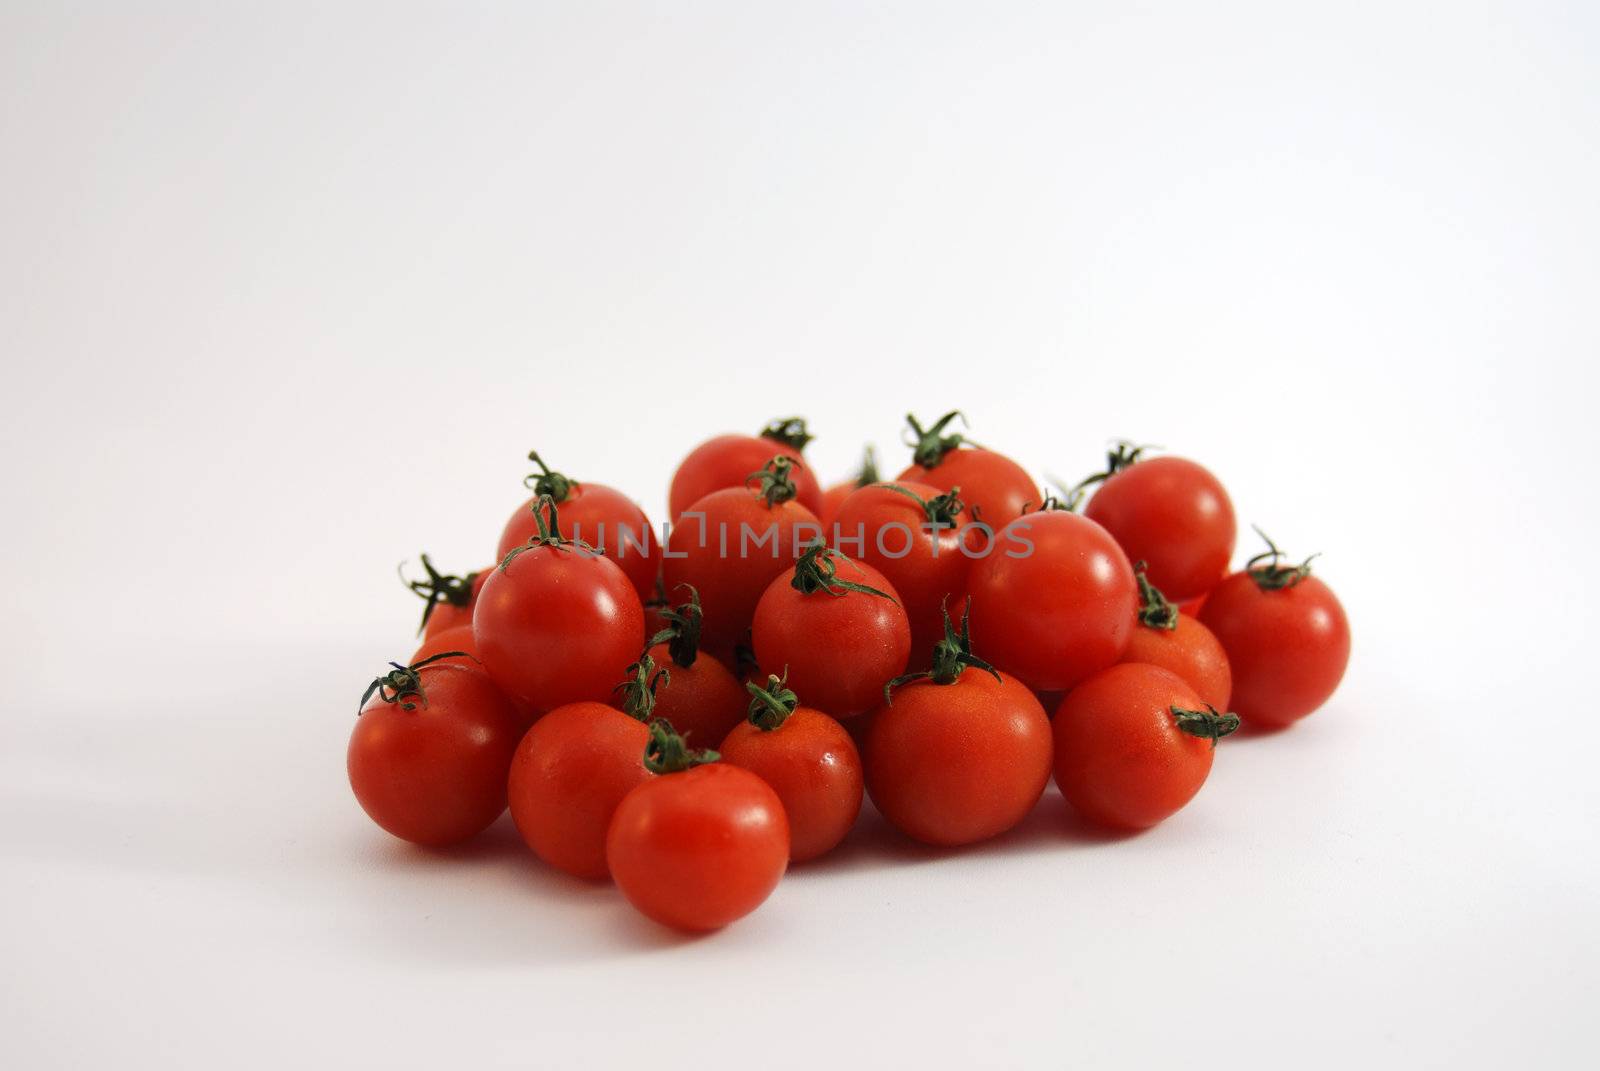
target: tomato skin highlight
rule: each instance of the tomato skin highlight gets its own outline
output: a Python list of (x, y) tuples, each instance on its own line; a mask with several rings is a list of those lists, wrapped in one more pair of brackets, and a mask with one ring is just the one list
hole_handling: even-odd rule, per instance
[[(1037, 691), (1066, 691), (1093, 673), (1119, 661), (1134, 629), (1139, 600), (1133, 569), (1121, 549), (1105, 530), (1086, 518), (1061, 510), (1028, 513), (998, 534), (989, 554), (974, 561), (967, 580), (973, 634), (985, 658)], [(1017, 550), (1022, 539), (1031, 544), (1031, 552)]]
[(796, 499), (814, 518), (823, 506), (821, 486), (798, 451), (784, 443), (758, 436), (730, 434), (710, 439), (694, 449), (680, 464), (673, 476), (669, 492), (669, 513), (675, 527), (684, 513), (709, 494), (729, 488), (745, 488), (750, 475), (762, 469), (772, 458), (781, 455), (795, 462), (789, 474), (796, 484)]
[(580, 700), (605, 701), (644, 645), (644, 612), (635, 589), (616, 563), (573, 547), (544, 545), (527, 549), (493, 571), (479, 598), (473, 624), (480, 659), (492, 679), (512, 698), (538, 714)]
[(790, 850), (789, 824), (781, 802), (773, 789), (752, 772), (717, 761), (680, 772), (656, 775), (631, 791), (616, 809), (607, 836), (607, 858), (611, 874), (626, 898), (642, 913), (663, 925), (690, 932), (716, 930), (750, 913), (767, 899), (787, 869)]
[[(769, 506), (756, 491), (740, 487), (718, 490), (694, 503), (685, 522), (672, 528), (664, 564), (665, 585), (670, 592), (688, 583), (698, 590), (703, 610), (702, 629), (703, 645), (719, 652), (742, 641), (752, 621), (756, 606), (772, 579), (791, 567), (801, 554), (803, 541), (796, 533), (815, 539), (821, 529), (813, 512), (792, 500)], [(744, 547), (740, 545), (745, 526), (753, 533)], [(727, 554), (722, 554), (724, 534)]]
[(1203, 595), (1227, 572), (1236, 539), (1236, 520), (1230, 497), (1215, 476), (1199, 464), (1180, 457), (1161, 457), (1139, 461), (1107, 478), (1087, 503), (1083, 514), (1108, 530), (1130, 559), (1147, 561), (1149, 579), (1173, 601), (1182, 603)]
[(1200, 621), (1211, 629), (1227, 653), (1232, 672), (1231, 709), (1249, 724), (1269, 729), (1287, 726), (1320, 708), (1337, 689), (1348, 663), (1351, 641), (1349, 624), (1341, 603), (1328, 586), (1315, 576), (1307, 576), (1290, 586), (1263, 591), (1248, 572), (1233, 573), (1213, 589), (1202, 607)]
[[(557, 504), (561, 529), (568, 538), (588, 543), (618, 565), (629, 579), (642, 602), (654, 598), (662, 553), (659, 538), (643, 510), (623, 493), (606, 485), (591, 483), (573, 483), (566, 499)], [(497, 562), (539, 533), (534, 508), (539, 500), (531, 497), (508, 521), (498, 543)]]
[(1067, 802), (1088, 820), (1117, 829), (1140, 830), (1153, 826), (1185, 806), (1201, 788), (1213, 766), (1214, 742), (1181, 732), (1170, 709), (1203, 710), (1202, 698), (1175, 674), (1156, 666), (1125, 662), (1095, 674), (1066, 696), (1053, 719), (1055, 779)]
[(421, 666), (417, 671), (428, 702), (412, 694), (401, 701), (415, 705), (411, 711), (372, 696), (358, 718), (347, 749), (347, 772), (355, 797), (369, 817), (390, 834), (419, 845), (441, 847), (463, 842), (491, 825), (506, 808), (506, 779), (518, 733), (516, 711), (482, 671), (457, 659)]
[(690, 667), (684, 667), (671, 660), (670, 644), (662, 643), (651, 648), (649, 653), (656, 663), (667, 671), (668, 676), (655, 693), (654, 716), (666, 720), (695, 747), (712, 747), (744, 719), (750, 697), (739, 680), (711, 654), (701, 650)]
[(605, 704), (585, 701), (558, 707), (541, 718), (522, 738), (511, 764), (508, 782), (509, 807), (518, 830), (531, 850), (548, 864), (580, 878), (601, 879), (608, 875), (605, 849), (607, 832), (616, 807), (627, 794), (652, 776), (642, 762), (650, 734), (644, 723)]
[(776, 729), (764, 730), (748, 721), (736, 725), (719, 747), (724, 762), (756, 774), (778, 794), (789, 822), (791, 841), (790, 862), (801, 862), (821, 856), (836, 847), (854, 826), (863, 799), (864, 777), (860, 755), (848, 731), (835, 719), (818, 710), (799, 705)]
[(840, 719), (866, 713), (881, 704), (884, 685), (904, 671), (911, 649), (910, 626), (895, 589), (883, 575), (871, 567), (836, 554), (837, 578), (884, 591), (888, 598), (856, 591), (802, 593), (793, 587), (794, 567), (772, 580), (756, 607), (752, 629), (756, 659), (764, 672), (787, 677), (787, 683), (810, 704)]
[(1195, 690), (1202, 702), (1220, 711), (1228, 711), (1232, 690), (1231, 667), (1222, 645), (1205, 625), (1186, 614), (1178, 613), (1176, 629), (1169, 630), (1138, 625), (1134, 628), (1121, 660), (1125, 663), (1141, 663), (1158, 666), (1172, 672)]
[(885, 818), (907, 835), (932, 845), (957, 846), (985, 840), (1010, 830), (1035, 807), (1049, 779), (1051, 763), (1051, 724), (1034, 694), (1014, 678), (1004, 674), (999, 681), (984, 671), (967, 667), (956, 682), (944, 686), (924, 679), (896, 689), (892, 704), (880, 707), (873, 715), (865, 750), (866, 791)]
[(1019, 464), (1004, 455), (983, 448), (963, 447), (948, 451), (937, 465), (930, 468), (914, 463), (899, 475), (896, 482), (915, 481), (946, 492), (957, 486), (971, 516), (997, 530), (1041, 504), (1044, 499), (1037, 484)]
[[(965, 509), (954, 518), (955, 527), (934, 533), (921, 506), (881, 482), (856, 490), (844, 501), (829, 532), (830, 544), (852, 558), (879, 571), (891, 583), (898, 594), (911, 627), (913, 658), (926, 654), (943, 634), (943, 605), (957, 606), (973, 559), (963, 552), (961, 527), (971, 520)], [(942, 492), (929, 484), (904, 480), (897, 485), (928, 501)]]

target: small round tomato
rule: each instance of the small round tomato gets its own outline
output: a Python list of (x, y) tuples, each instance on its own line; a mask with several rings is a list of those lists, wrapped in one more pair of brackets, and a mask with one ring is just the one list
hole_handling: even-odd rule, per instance
[(651, 645), (645, 659), (667, 666), (669, 671), (655, 695), (654, 715), (671, 723), (683, 737), (696, 743), (720, 741), (745, 715), (750, 700), (741, 681), (716, 658), (700, 650), (702, 611), (696, 589), (691, 585), (684, 585), (690, 601), (659, 612), (664, 626), (648, 640)]
[(669, 514), (674, 525), (678, 524), (683, 514), (707, 495), (723, 489), (748, 487), (754, 473), (763, 469), (776, 454), (791, 460), (796, 500), (814, 516), (822, 507), (821, 490), (817, 480), (802, 458), (801, 451), (811, 439), (804, 418), (792, 417), (773, 421), (756, 436), (730, 434), (713, 438), (696, 447), (680, 464), (673, 477), (669, 492)]
[(1143, 561), (1134, 565), (1141, 596), (1138, 622), (1120, 661), (1127, 663), (1142, 663), (1162, 667), (1174, 673), (1195, 689), (1203, 702), (1219, 710), (1228, 710), (1231, 693), (1231, 674), (1229, 662), (1221, 644), (1206, 626), (1173, 605), (1146, 577)]
[(524, 480), (534, 494), (507, 522), (498, 545), (497, 560), (501, 560), (539, 533), (535, 509), (546, 494), (559, 508), (565, 533), (575, 541), (586, 543), (616, 563), (628, 577), (642, 602), (654, 598), (661, 562), (662, 547), (644, 511), (623, 493), (603, 484), (575, 481), (560, 473), (549, 470), (537, 452), (529, 452), (529, 460), (541, 469)]
[(969, 625), (964, 617), (960, 633), (948, 625), (930, 672), (907, 682), (873, 716), (865, 751), (866, 790), (887, 821), (912, 837), (930, 844), (952, 846), (977, 842), (1010, 830), (1034, 808), (1050, 778), (1052, 726), (1034, 694), (1015, 678), (999, 673), (971, 652)]
[(548, 499), (541, 510), (541, 533), (506, 558), (485, 583), (472, 621), (480, 658), (489, 675), (509, 695), (537, 713), (580, 700), (604, 700), (612, 691), (615, 680), (644, 644), (644, 614), (639, 598), (628, 578), (615, 563), (567, 540), (560, 533), (556, 508)]
[(1223, 486), (1210, 471), (1191, 461), (1173, 456), (1140, 461), (1141, 448), (1120, 444), (1109, 456), (1108, 473), (1090, 480), (1104, 480), (1085, 508), (1084, 514), (1108, 530), (1130, 559), (1148, 561), (1150, 580), (1179, 603), (1200, 596), (1217, 583), (1227, 569), (1235, 545), (1236, 525), (1232, 504)]
[(415, 663), (438, 654), (449, 652), (460, 652), (481, 668), (481, 660), (478, 659), (475, 637), (470, 622), (446, 630), (436, 631), (426, 636), (412, 656), (411, 662)]
[(558, 869), (583, 878), (604, 878), (608, 873), (605, 848), (607, 832), (614, 812), (626, 794), (650, 777), (642, 758), (651, 737), (644, 720), (649, 716), (648, 698), (624, 712), (597, 702), (583, 701), (555, 708), (533, 725), (519, 743), (510, 770), (508, 789), (510, 810), (520, 834), (536, 855)]
[(1138, 605), (1136, 582), (1127, 558), (1105, 530), (1090, 520), (1063, 510), (1051, 509), (1024, 515), (999, 533), (985, 555), (974, 561), (966, 579), (973, 625), (983, 640), (987, 656), (1000, 668), (1038, 691), (1065, 691), (1094, 672), (1119, 661), (1130, 638)]
[(715, 491), (694, 503), (683, 524), (672, 529), (664, 562), (665, 583), (672, 591), (687, 583), (697, 589), (703, 608), (702, 632), (706, 646), (729, 651), (746, 636), (758, 602), (769, 584), (797, 560), (806, 545), (820, 538), (821, 529), (814, 514), (795, 500), (792, 462), (780, 456), (769, 459), (758, 489), (735, 487)]
[(757, 662), (768, 673), (783, 673), (815, 707), (841, 718), (864, 713), (881, 704), (884, 686), (906, 668), (911, 642), (910, 626), (893, 588), (879, 571), (847, 558), (819, 543), (810, 546), (793, 568), (771, 582), (756, 608), (752, 632)]
[(374, 680), (362, 698), (361, 712), (348, 745), (347, 769), (351, 787), (363, 810), (381, 827), (400, 839), (427, 846), (446, 846), (466, 840), (493, 823), (506, 808), (506, 779), (517, 737), (517, 716), (511, 705), (482, 671), (459, 657), (438, 655), (405, 667), (393, 662), (391, 672)]
[(863, 773), (859, 753), (848, 731), (837, 720), (818, 710), (798, 705), (797, 695), (777, 676), (769, 676), (765, 686), (749, 685), (753, 697), (748, 718), (730, 732), (720, 748), (725, 763), (752, 771), (778, 794), (790, 825), (792, 863), (813, 859), (835, 848), (854, 825), (863, 799)]
[(1053, 720), (1055, 779), (1068, 803), (1084, 817), (1104, 825), (1134, 830), (1151, 827), (1182, 808), (1200, 789), (1211, 769), (1216, 740), (1238, 728), (1238, 717), (1208, 708), (1194, 690), (1176, 675), (1157, 666), (1125, 663), (1103, 670), (1080, 684), (1064, 699)]
[(654, 775), (631, 791), (616, 808), (607, 836), (606, 853), (611, 875), (626, 898), (645, 915), (662, 924), (687, 931), (714, 931), (748, 914), (768, 898), (786, 870), (790, 852), (789, 824), (779, 796), (761, 778), (746, 770), (717, 761), (716, 752), (690, 753), (668, 724), (658, 720), (650, 726), (651, 740), (644, 764)]
[(846, 499), (857, 490), (877, 482), (879, 478), (874, 448), (868, 444), (864, 451), (862, 466), (854, 478), (831, 485), (823, 490), (820, 507), (817, 514), (825, 532), (831, 530), (839, 508)]
[(959, 487), (964, 501), (975, 519), (998, 529), (1043, 502), (1038, 486), (1025, 470), (1013, 460), (993, 451), (968, 444), (961, 434), (944, 435), (944, 430), (960, 413), (952, 410), (925, 431), (913, 415), (907, 417), (915, 443), (913, 464), (900, 474), (898, 481), (916, 481), (946, 492)]
[(1298, 566), (1281, 564), (1281, 553), (1268, 541), (1270, 550), (1250, 560), (1244, 570), (1227, 577), (1208, 594), (1199, 619), (1213, 632), (1227, 654), (1232, 672), (1232, 709), (1251, 725), (1281, 728), (1315, 711), (1331, 696), (1342, 679), (1349, 658), (1351, 639), (1346, 612), (1330, 588), (1310, 572), (1310, 559)]
[(833, 547), (878, 570), (890, 582), (900, 599), (911, 627), (913, 657), (929, 653), (943, 634), (943, 608), (947, 599), (961, 595), (972, 560), (963, 549), (963, 527), (970, 519), (957, 490), (942, 493), (930, 485), (907, 481), (898, 483), (880, 483), (859, 489), (845, 500), (830, 531)]
[(427, 575), (425, 580), (404, 581), (409, 589), (426, 601), (418, 631), (419, 635), (430, 637), (439, 632), (471, 624), (476, 602), (491, 570), (469, 573), (464, 577), (440, 573), (432, 564), (425, 552), (420, 558)]

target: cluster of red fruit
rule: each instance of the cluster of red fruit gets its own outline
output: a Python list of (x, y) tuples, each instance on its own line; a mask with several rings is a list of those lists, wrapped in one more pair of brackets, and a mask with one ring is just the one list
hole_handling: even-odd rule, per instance
[(422, 647), (369, 686), (347, 755), (350, 781), (361, 806), (386, 831), (417, 844), (443, 846), (477, 835), (508, 807), (527, 846), (550, 865), (588, 879), (611, 877), (639, 910), (668, 925), (696, 931), (723, 926), (763, 903), (789, 865), (828, 853), (854, 826), (865, 792), (893, 826), (930, 845), (961, 846), (1005, 833), (1035, 807), (1050, 777), (1085, 820), (1126, 829), (1148, 828), (1186, 805), (1208, 777), (1217, 741), (1244, 723), (1281, 728), (1318, 708), (1338, 686), (1349, 655), (1349, 625), (1331, 589), (1271, 546), (1230, 575), (1236, 533), (1233, 508), (1221, 483), (1199, 464), (1120, 443), (1103, 471), (1048, 497), (1020, 465), (953, 432), (954, 412), (925, 429), (909, 417), (912, 464), (893, 481), (880, 481), (869, 454), (860, 477), (823, 490), (800, 455), (809, 438), (803, 419), (777, 420), (757, 436), (721, 435), (692, 450), (672, 479), (668, 533), (658, 539), (638, 505), (614, 489), (540, 468), (500, 540), (498, 566), (458, 578), (433, 569), (409, 586), (425, 598)]

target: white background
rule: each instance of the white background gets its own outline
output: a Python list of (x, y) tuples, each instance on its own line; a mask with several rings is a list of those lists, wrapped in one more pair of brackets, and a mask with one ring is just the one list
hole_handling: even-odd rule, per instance
[[(617, 1066), (1306, 1065), (1593, 1066), (1597, 942), (1592, 419), (1600, 338), (1600, 19), (1582, 4), (1081, 4), (51, 5), (0, 3), (0, 334), (6, 604), (0, 619), (0, 1062), (8, 1066)], [(621, 486), (658, 516), (675, 461), (702, 437), (800, 411), (820, 435), (808, 453), (826, 477), (843, 476), (869, 439), (896, 465), (903, 413), (968, 412), (975, 437), (1043, 472), (1082, 475), (1115, 435), (1165, 444), (1222, 474), (1240, 510), (1295, 552), (1317, 551), (1354, 624), (1352, 669), (1334, 702), (1290, 733), (1225, 741), (1209, 786), (1183, 814), (1142, 837), (1107, 841), (1073, 824), (1053, 791), (1020, 830), (953, 856), (914, 849), (870, 818), (832, 859), (793, 872), (761, 911), (717, 936), (686, 941), (646, 924), (612, 890), (569, 882), (536, 864), (503, 823), (470, 850), (427, 855), (368, 825), (343, 780), (344, 745), (364, 681), (409, 650), (416, 606), (393, 572), (422, 548), (459, 570), (486, 563), (535, 446), (572, 476)]]

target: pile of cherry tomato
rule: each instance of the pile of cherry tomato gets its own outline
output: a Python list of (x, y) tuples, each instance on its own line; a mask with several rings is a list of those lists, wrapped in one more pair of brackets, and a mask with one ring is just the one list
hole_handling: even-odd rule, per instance
[(1119, 443), (1102, 471), (1048, 496), (1020, 464), (966, 439), (953, 412), (927, 427), (908, 416), (910, 465), (893, 480), (880, 480), (870, 452), (858, 477), (823, 489), (801, 454), (810, 437), (802, 418), (775, 421), (757, 435), (721, 435), (694, 448), (677, 469), (669, 489), (670, 523), (658, 534), (637, 504), (616, 489), (551, 470), (536, 452), (530, 492), (501, 532), (495, 565), (460, 576), (440, 573), (424, 554), (425, 576), (406, 583), (425, 600), (419, 649), (368, 686), (348, 749), (349, 781), (364, 811), (388, 833), (423, 846), (448, 846), (478, 835), (508, 808), (526, 845), (548, 865), (589, 880), (612, 880), (645, 915), (681, 930), (714, 930), (758, 908), (788, 869), (833, 850), (854, 826), (865, 794), (893, 827), (926, 844), (957, 847), (1006, 833), (1036, 806), (1051, 777), (1083, 820), (1128, 831), (1152, 827), (1190, 802), (1208, 778), (1218, 740), (1241, 726), (1281, 729), (1319, 708), (1337, 688), (1349, 658), (1350, 630), (1339, 602), (1306, 561), (1291, 562), (1272, 544), (1231, 573), (1237, 527), (1225, 487), (1196, 462)]

